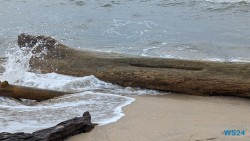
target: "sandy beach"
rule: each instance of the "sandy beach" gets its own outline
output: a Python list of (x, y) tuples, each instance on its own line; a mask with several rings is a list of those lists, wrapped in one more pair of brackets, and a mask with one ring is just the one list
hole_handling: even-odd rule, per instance
[[(102, 126), (98, 126), (89, 133), (77, 135), (67, 140), (68, 141), (143, 141), (216, 141), (249, 141), (250, 137), (250, 103), (249, 99), (245, 99), (233, 97), (207, 97), (172, 94), (159, 96), (135, 96), (136, 101), (123, 109), (126, 116), (114, 123)], [(246, 134), (247, 135), (234, 137), (224, 136), (224, 130), (228, 129), (245, 130)]]

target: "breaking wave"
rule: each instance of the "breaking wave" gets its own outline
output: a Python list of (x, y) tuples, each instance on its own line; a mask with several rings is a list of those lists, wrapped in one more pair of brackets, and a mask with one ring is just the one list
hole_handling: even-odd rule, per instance
[(125, 88), (102, 81), (93, 76), (77, 77), (70, 76), (53, 73), (42, 74), (29, 72), (29, 59), (34, 55), (29, 52), (18, 49), (18, 47), (9, 48), (9, 52), (6, 55), (8, 59), (3, 65), (5, 71), (0, 76), (0, 81), (7, 80), (11, 84), (40, 88), (70, 92), (74, 92), (74, 94), (64, 96), (48, 100), (42, 102), (38, 102), (31, 100), (26, 100), (24, 99), (20, 101), (10, 98), (6, 98), (0, 97), (0, 132), (32, 132), (36, 130), (50, 127), (60, 122), (77, 116), (81, 116), (85, 111), (89, 111), (92, 116), (92, 122), (102, 125), (117, 121), (119, 119), (125, 115), (122, 112), (122, 107), (131, 104), (135, 98), (127, 97), (128, 95), (151, 94), (157, 94), (157, 91), (149, 90), (144, 90), (137, 88), (131, 88), (129, 87)]

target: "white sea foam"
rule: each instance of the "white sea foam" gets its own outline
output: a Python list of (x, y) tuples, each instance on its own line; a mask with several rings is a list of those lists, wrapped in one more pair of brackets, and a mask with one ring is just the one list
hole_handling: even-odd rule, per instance
[(216, 53), (212, 51), (208, 50), (201, 50), (197, 47), (193, 45), (185, 44), (170, 45), (166, 43), (157, 42), (157, 43), (152, 45), (152, 47), (150, 43), (149, 47), (147, 47), (142, 50), (141, 56), (153, 57), (168, 58), (173, 58), (191, 60), (195, 60), (214, 61), (220, 61), (222, 62), (227, 60), (224, 57), (220, 56)]
[[(71, 95), (69, 95), (54, 99), (38, 103), (34, 103), (36, 104), (31, 106), (17, 104), (15, 105), (0, 105), (0, 124), (1, 122), (0, 132), (32, 132), (36, 130), (50, 127), (55, 125), (60, 122), (77, 116), (81, 116), (84, 111), (89, 111), (92, 116), (92, 122), (104, 125), (116, 121), (125, 115), (122, 112), (121, 108), (129, 104), (135, 99), (122, 96), (112, 94), (102, 93), (96, 93), (89, 91), (85, 92), (78, 93)], [(8, 100), (14, 103), (16, 101)]]
[(246, 58), (238, 57), (236, 58), (232, 58), (228, 61), (233, 62), (244, 62), (249, 63), (250, 62), (250, 58)]
[(157, 91), (149, 90), (144, 90), (137, 88), (133, 88), (129, 87), (125, 88), (102, 81), (93, 76), (79, 77), (68, 76), (55, 73), (40, 74), (29, 72), (29, 60), (33, 55), (26, 51), (22, 51), (16, 47), (12, 47), (7, 54), (8, 59), (6, 63), (4, 63), (5, 71), (0, 77), (0, 81), (6, 80), (13, 84), (55, 90), (70, 92), (74, 92), (74, 94), (64, 96), (41, 102), (37, 102), (28, 100), (18, 101), (14, 99), (0, 97), (0, 132), (32, 132), (36, 130), (53, 126), (60, 122), (77, 116), (81, 116), (82, 113), (86, 111), (90, 111), (92, 118), (92, 122), (102, 125), (117, 121), (119, 119), (124, 115), (122, 112), (122, 107), (128, 105), (135, 100), (125, 95), (157, 94)]
[(31, 58), (32, 54), (28, 52), (18, 49), (18, 47), (11, 47), (6, 53), (6, 57), (8, 58), (7, 62), (4, 63), (3, 66), (5, 69), (5, 73), (4, 71), (2, 75), (0, 75), (0, 81), (7, 80), (10, 82), (8, 83), (14, 83), (18, 80), (22, 80), (24, 75), (29, 69), (29, 59)]
[[(139, 38), (146, 34), (146, 33), (150, 32), (150, 31), (153, 27), (157, 26), (157, 24), (151, 21), (141, 21), (139, 22), (127, 20), (128, 21), (113, 19), (113, 25), (105, 31), (104, 30), (103, 35), (108, 36), (112, 36), (114, 35), (118, 37), (121, 36), (127, 39), (132, 38)], [(127, 33), (128, 29), (133, 32), (128, 32)]]

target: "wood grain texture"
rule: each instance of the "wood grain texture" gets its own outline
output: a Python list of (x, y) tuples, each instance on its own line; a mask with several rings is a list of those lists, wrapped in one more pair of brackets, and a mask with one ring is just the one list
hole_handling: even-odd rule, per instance
[(66, 121), (60, 123), (56, 125), (56, 126), (41, 130), (31, 133), (25, 133), (21, 132), (17, 133), (5, 133), (7, 132), (0, 133), (0, 140), (3, 141), (62, 141), (70, 137), (78, 134), (83, 133), (89, 132), (94, 128), (95, 124), (91, 123), (91, 114), (90, 116), (89, 112), (85, 112), (82, 117), (76, 117)]

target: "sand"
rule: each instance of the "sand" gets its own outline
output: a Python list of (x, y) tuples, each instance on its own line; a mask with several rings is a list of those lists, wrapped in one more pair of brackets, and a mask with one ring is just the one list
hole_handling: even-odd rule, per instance
[[(168, 94), (170, 95), (158, 96), (135, 96), (136, 101), (123, 109), (126, 116), (114, 123), (102, 126), (98, 126), (89, 133), (77, 135), (67, 140), (68, 141), (142, 141), (250, 141), (250, 103), (249, 99), (238, 98), (234, 97), (212, 97), (192, 96), (176, 94)], [(246, 131), (246, 136), (230, 137), (224, 135), (224, 129), (237, 129)]]

